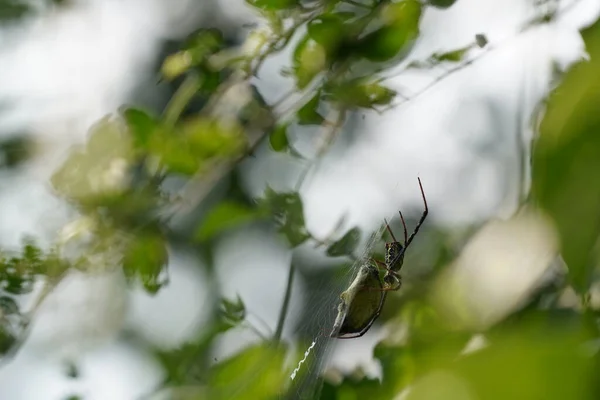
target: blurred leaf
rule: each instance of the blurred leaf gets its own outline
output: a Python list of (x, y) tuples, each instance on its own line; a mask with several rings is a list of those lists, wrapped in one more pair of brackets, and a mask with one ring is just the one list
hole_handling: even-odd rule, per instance
[(327, 49), (322, 45), (307, 35), (299, 42), (294, 51), (293, 58), (293, 67), (296, 79), (296, 85), (298, 89), (305, 89), (317, 75), (325, 70), (327, 66)]
[(334, 61), (338, 51), (338, 48), (346, 36), (344, 22), (355, 14), (351, 13), (337, 13), (323, 14), (310, 21), (307, 25), (307, 33), (309, 37), (322, 46), (325, 50), (329, 61)]
[(319, 125), (323, 123), (324, 119), (322, 115), (318, 113), (318, 108), (320, 103), (321, 93), (319, 90), (310, 100), (297, 111), (297, 117), (299, 125)]
[(287, 130), (290, 124), (280, 124), (272, 131), (269, 138), (270, 140), (270, 144), (274, 151), (279, 152), (283, 152), (289, 150), (289, 144), (287, 134)]
[(223, 201), (215, 206), (205, 217), (196, 234), (196, 238), (201, 241), (205, 241), (226, 230), (239, 225), (254, 221), (265, 216), (261, 210), (251, 208), (240, 202), (228, 201)]
[(361, 234), (360, 228), (354, 227), (344, 234), (342, 238), (335, 242), (327, 248), (326, 252), (328, 256), (332, 257), (347, 256), (352, 256), (359, 242)]
[(222, 399), (254, 400), (259, 399), (274, 399), (281, 393), (285, 380), (290, 378), (285, 374), (284, 362), (285, 356), (285, 350), (282, 346), (256, 345), (248, 348), (231, 358), (216, 365), (210, 372), (207, 382), (209, 382), (209, 394), (204, 398), (217, 400)]
[(176, 53), (168, 55), (164, 60), (161, 69), (161, 73), (163, 77), (167, 80), (172, 80), (178, 77), (183, 74), (193, 65), (191, 55), (186, 51), (181, 51)]
[(342, 83), (341, 85), (336, 85), (332, 86), (326, 96), (333, 98), (335, 101), (350, 107), (372, 108), (377, 105), (388, 105), (394, 99), (396, 92), (383, 86), (376, 82), (369, 82), (361, 78)]
[(161, 69), (162, 76), (169, 80), (173, 80), (186, 72), (193, 67), (199, 67), (205, 77), (203, 84), (208, 87), (215, 79), (214, 71), (202, 67), (205, 63), (209, 56), (215, 53), (222, 48), (224, 40), (222, 33), (217, 29), (211, 28), (209, 29), (201, 29), (188, 37), (183, 45), (183, 50), (167, 56), (163, 62)]
[(132, 134), (134, 143), (140, 147), (145, 148), (149, 142), (150, 137), (154, 132), (158, 125), (158, 121), (143, 110), (132, 108), (128, 108), (123, 111), (124, 118)]
[(469, 392), (470, 397), (493, 400), (508, 399), (520, 400), (539, 399), (551, 400), (570, 399), (591, 399), (596, 398), (590, 389), (594, 378), (591, 367), (592, 359), (581, 351), (578, 332), (561, 329), (557, 331), (517, 329), (516, 330), (496, 340), (485, 348), (457, 359), (456, 364), (435, 370), (418, 381), (407, 397), (411, 400), (436, 398), (461, 399)]
[(229, 300), (225, 298), (222, 298), (221, 301), (222, 331), (225, 331), (238, 325), (244, 321), (246, 317), (246, 309), (244, 304), (242, 300), (238, 294), (236, 300)]
[(149, 150), (151, 154), (159, 158), (162, 163), (172, 173), (187, 175), (192, 175), (202, 168), (208, 167), (210, 162), (220, 159), (227, 159), (239, 156), (244, 150), (246, 146), (246, 137), (243, 129), (233, 118), (226, 121), (214, 118), (196, 116), (184, 121), (175, 132), (160, 130), (151, 137)]
[(292, 247), (296, 247), (308, 239), (310, 236), (305, 226), (302, 200), (297, 192), (277, 193), (267, 186), (264, 202), (271, 213), (280, 232), (285, 236)]
[(167, 278), (161, 277), (168, 262), (168, 253), (164, 239), (158, 233), (141, 232), (136, 234), (131, 239), (126, 248), (123, 258), (123, 266), (126, 276), (130, 278), (134, 277), (140, 280), (148, 293), (155, 294), (167, 282)]
[(15, 300), (10, 297), (6, 296), (1, 296), (0, 299), (0, 308), (2, 311), (2, 315), (8, 315), (19, 314), (19, 307), (15, 301)]
[(7, 21), (16, 20), (22, 18), (32, 11), (32, 10), (29, 4), (22, 0), (0, 0), (0, 21)]
[(471, 46), (465, 46), (465, 47), (451, 51), (442, 53), (437, 53), (433, 54), (432, 59), (437, 62), (447, 61), (452, 62), (458, 62), (462, 60), (465, 55), (471, 48)]
[(287, 9), (294, 7), (298, 4), (298, 0), (246, 0), (247, 3), (257, 8), (267, 11), (277, 11)]
[(437, 8), (440, 8), (445, 9), (450, 7), (457, 1), (455, 0), (427, 0), (427, 4)]
[(209, 28), (205, 29), (203, 28), (190, 35), (184, 44), (184, 47), (188, 53), (191, 59), (191, 63), (195, 65), (199, 64), (206, 60), (207, 57), (215, 53), (222, 48), (224, 40), (222, 32), (215, 28)]
[(359, 41), (358, 46), (358, 50), (361, 55), (371, 61), (378, 62), (388, 61), (400, 54), (408, 48), (417, 37), (419, 32), (419, 24), (422, 11), (422, 6), (420, 2), (416, 0), (404, 0), (397, 3), (391, 3), (384, 7), (381, 12), (381, 18), (384, 25), (380, 28), (369, 34)]
[(90, 137), (86, 146), (72, 151), (69, 157), (51, 178), (51, 183), (59, 193), (69, 199), (79, 201), (85, 201), (100, 195), (113, 195), (121, 193), (126, 189), (129, 178), (129, 169), (133, 156), (133, 150), (132, 141), (128, 131), (121, 120), (108, 117), (99, 122), (92, 128)]
[(571, 282), (578, 293), (585, 293), (590, 287), (593, 269), (595, 265), (591, 252), (600, 234), (600, 145), (600, 116), (596, 106), (600, 101), (600, 76), (597, 71), (600, 67), (600, 23), (597, 23), (583, 33), (591, 61), (579, 63), (566, 74), (562, 83), (549, 98), (546, 112), (540, 127), (540, 137), (534, 149), (532, 191), (542, 208), (553, 218), (561, 238), (562, 255), (567, 265)]
[(0, 141), (0, 166), (8, 168), (13, 168), (18, 166), (29, 158), (31, 154), (31, 142), (25, 137), (12, 137)]
[(0, 354), (5, 354), (12, 348), (16, 341), (16, 339), (14, 335), (2, 327), (0, 327)]

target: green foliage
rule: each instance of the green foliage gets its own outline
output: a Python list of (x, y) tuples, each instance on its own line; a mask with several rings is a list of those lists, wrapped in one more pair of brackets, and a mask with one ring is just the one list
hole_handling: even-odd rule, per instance
[(338, 240), (329, 246), (326, 251), (326, 254), (331, 257), (346, 256), (352, 256), (358, 244), (361, 235), (361, 231), (358, 227), (354, 227), (347, 232)]
[(278, 11), (288, 9), (293, 7), (298, 4), (298, 0), (246, 0), (249, 4), (260, 9), (267, 11)]
[(14, 137), (12, 138), (8, 138), (0, 141), (0, 156), (2, 160), (0, 166), (8, 168), (15, 168), (28, 159), (31, 154), (31, 143), (26, 138), (18, 137)]
[(242, 300), (239, 296), (234, 300), (229, 300), (225, 298), (221, 299), (221, 305), (222, 327), (222, 331), (225, 331), (229, 329), (239, 325), (245, 320), (246, 316), (246, 309), (244, 304)]
[(289, 148), (289, 143), (287, 135), (287, 130), (289, 126), (288, 124), (281, 124), (276, 127), (270, 135), (269, 140), (272, 149), (278, 152), (287, 151)]
[(318, 108), (320, 103), (321, 92), (317, 92), (312, 98), (297, 111), (297, 117), (299, 125), (319, 125), (324, 122), (324, 117), (318, 112)]
[(269, 210), (280, 233), (284, 235), (292, 247), (296, 247), (306, 241), (310, 236), (305, 226), (303, 206), (302, 200), (297, 192), (293, 192), (279, 193), (268, 187), (267, 187), (263, 201), (264, 206)]
[[(71, 265), (27, 242), (19, 254), (0, 254), (0, 352), (7, 352), (21, 339), (18, 325), (26, 325), (15, 295), (30, 293), (37, 278), (59, 279), (68, 267), (88, 268), (91, 259), (109, 260), (107, 268), (119, 263), (130, 282), (140, 283), (152, 295), (168, 283), (168, 250), (171, 244), (186, 246), (201, 254), (215, 299), (197, 307), (206, 307), (209, 315), (197, 337), (175, 350), (155, 352), (166, 371), (163, 386), (178, 399), (263, 399), (303, 397), (302, 389), (291, 388), (287, 348), (275, 340), (264, 340), (258, 329), (253, 330), (263, 343), (246, 348), (226, 360), (214, 360), (213, 351), (226, 331), (250, 327), (249, 310), (241, 297), (222, 299), (213, 274), (212, 253), (216, 239), (245, 224), (269, 218), (293, 249), (312, 238), (305, 224), (303, 201), (298, 191), (277, 192), (267, 186), (262, 199), (253, 199), (234, 177), (240, 161), (260, 155), (259, 146), (270, 145), (274, 151), (297, 156), (290, 144), (291, 129), (312, 124), (329, 144), (351, 111), (390, 106), (396, 94), (376, 75), (406, 57), (418, 35), (424, 7), (448, 8), (454, 0), (345, 1), (247, 0), (265, 18), (270, 30), (254, 32), (260, 46), (248, 54), (227, 45), (218, 29), (200, 29), (188, 37), (179, 51), (165, 58), (161, 71), (163, 78), (181, 85), (161, 115), (130, 106), (117, 116), (105, 118), (94, 127), (86, 144), (74, 150), (52, 177), (52, 187), (91, 223), (89, 248)], [(598, 316), (589, 291), (597, 283), (595, 274), (600, 258), (600, 176), (600, 140), (596, 134), (600, 126), (595, 110), (599, 91), (600, 28), (596, 25), (583, 33), (592, 60), (575, 68), (550, 98), (533, 159), (533, 197), (557, 225), (570, 281), (582, 299), (583, 310), (558, 303), (568, 284), (556, 283), (536, 291), (506, 318), (482, 331), (473, 332), (435, 307), (433, 291), (447, 289), (434, 284), (459, 254), (460, 247), (429, 238), (430, 247), (405, 263), (416, 272), (398, 294), (389, 292), (379, 322), (387, 323), (385, 338), (375, 347), (373, 356), (381, 365), (382, 379), (368, 378), (362, 370), (328, 375), (320, 399), (387, 399), (403, 396), (409, 399), (536, 399), (599, 398), (593, 381), (598, 355), (585, 349), (599, 336)], [(274, 106), (266, 103), (252, 82), (264, 59), (284, 49), (291, 50), (290, 71), (298, 90)], [(431, 68), (443, 64), (464, 62), (469, 50), (488, 42), (479, 34), (472, 44), (437, 53), (408, 67)], [(328, 257), (353, 257), (362, 232), (355, 226), (324, 250)], [(21, 163), (19, 143), (2, 146), (9, 166)], [(486, 346), (470, 354), (463, 351), (475, 333), (485, 335)], [(190, 215), (171, 211), (178, 205), (190, 203)], [(302, 340), (327, 340), (319, 334), (332, 327), (319, 326), (320, 332)], [(168, 223), (176, 215), (188, 225), (181, 229)], [(333, 304), (321, 304), (315, 314), (327, 313)], [(340, 115), (337, 121), (324, 120), (331, 110)], [(294, 103), (282, 113), (278, 105)], [(368, 297), (382, 298), (380, 293), (367, 293)], [(331, 296), (337, 299), (344, 288)]]
[(395, 91), (387, 88), (376, 82), (369, 81), (363, 78), (358, 78), (347, 81), (337, 85), (333, 85), (325, 88), (326, 92), (326, 98), (330, 99), (347, 107), (366, 108), (373, 108), (377, 106), (390, 104), (396, 95)]
[(422, 6), (420, 2), (416, 0), (404, 0), (397, 3), (391, 3), (381, 8), (380, 16), (382, 20), (383, 26), (365, 36), (358, 44), (358, 50), (362, 56), (371, 61), (378, 62), (387, 61), (406, 52), (409, 47), (419, 34), (419, 24), (422, 11)]
[(235, 356), (216, 365), (211, 371), (207, 380), (209, 384), (205, 399), (246, 399), (250, 400), (257, 399), (268, 399), (276, 397), (280, 392), (287, 378), (284, 367), (285, 348), (266, 345), (257, 345), (246, 349)]
[(600, 128), (600, 120), (594, 106), (600, 99), (600, 81), (597, 71), (600, 64), (600, 25), (595, 24), (583, 34), (592, 61), (581, 63), (567, 73), (561, 86), (553, 93), (548, 102), (546, 114), (540, 128), (540, 136), (535, 148), (533, 163), (533, 191), (535, 198), (549, 215), (554, 219), (561, 238), (562, 255), (567, 265), (571, 282), (576, 290), (581, 294), (586, 293), (592, 283), (592, 275), (598, 264), (599, 260), (594, 249), (598, 244), (600, 233), (600, 170), (600, 137), (597, 133)]
[(154, 294), (167, 282), (167, 279), (162, 277), (168, 261), (168, 254), (164, 239), (161, 235), (155, 232), (139, 232), (133, 238), (132, 236), (126, 246), (123, 257), (123, 270), (128, 278), (136, 277), (140, 280), (148, 292)]
[(455, 0), (427, 0), (427, 4), (437, 8), (445, 9), (450, 7), (457, 1)]
[(164, 60), (161, 71), (164, 78), (168, 80), (172, 80), (192, 69), (202, 73), (209, 78), (207, 81), (211, 81), (214, 77), (215, 70), (210, 66), (209, 57), (221, 50), (223, 46), (223, 38), (221, 32), (215, 29), (202, 29), (197, 32), (189, 36), (181, 51), (170, 55)]
[(252, 208), (242, 203), (233, 201), (223, 201), (210, 210), (200, 225), (196, 235), (197, 239), (201, 241), (205, 241), (224, 231), (245, 223), (251, 222), (266, 217), (262, 210)]

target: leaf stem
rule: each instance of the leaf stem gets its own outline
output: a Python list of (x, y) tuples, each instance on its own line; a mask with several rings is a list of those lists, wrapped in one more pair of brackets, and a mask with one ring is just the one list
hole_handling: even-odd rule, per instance
[(182, 84), (179, 87), (168, 104), (165, 110), (164, 117), (165, 124), (170, 127), (174, 126), (177, 121), (197, 91), (200, 83), (200, 78), (197, 74), (191, 73), (186, 76), (186, 77)]
[(295, 272), (295, 267), (293, 262), (291, 262), (290, 265), (284, 298), (281, 310), (279, 316), (276, 330), (273, 339), (276, 343), (280, 341), (286, 316), (288, 311), (291, 296), (292, 288)]

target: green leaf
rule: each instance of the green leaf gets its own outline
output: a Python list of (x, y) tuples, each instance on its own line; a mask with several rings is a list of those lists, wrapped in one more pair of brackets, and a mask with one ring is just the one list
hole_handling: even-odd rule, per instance
[(328, 247), (326, 254), (331, 257), (346, 256), (351, 256), (356, 248), (360, 239), (361, 231), (359, 227), (354, 227), (345, 233), (343, 237)]
[(20, 136), (18, 137), (11, 137), (0, 140), (0, 157), (2, 160), (0, 163), (0, 167), (12, 168), (17, 167), (28, 159), (32, 154), (32, 149), (33, 151), (31, 140), (25, 137)]
[(287, 9), (295, 7), (298, 3), (298, 0), (246, 0), (247, 3), (257, 8), (267, 11), (278, 11)]
[(441, 53), (436, 53), (432, 55), (431, 60), (438, 62), (446, 61), (453, 62), (458, 62), (462, 60), (464, 56), (471, 48), (471, 46), (467, 46), (462, 48), (447, 52)]
[(337, 52), (337, 49), (345, 37), (345, 33), (344, 20), (350, 17), (349, 15), (340, 13), (323, 14), (310, 21), (307, 25), (307, 32), (309, 37), (319, 44), (323, 46), (326, 51), (329, 60), (332, 60)]
[(22, 18), (31, 12), (32, 10), (29, 4), (22, 0), (2, 0), (0, 3), (0, 21), (9, 21), (16, 20)]
[(215, 206), (205, 217), (196, 234), (196, 238), (201, 241), (205, 241), (224, 231), (236, 226), (257, 220), (264, 216), (260, 210), (254, 209), (242, 203), (231, 201), (223, 201)]
[(427, 0), (427, 4), (434, 7), (444, 9), (451, 7), (456, 1), (457, 0)]
[(289, 150), (289, 144), (287, 134), (287, 130), (290, 124), (280, 124), (272, 131), (269, 138), (270, 144), (273, 150), (277, 152), (283, 152)]
[(364, 80), (364, 78), (359, 78), (344, 83), (340, 85), (336, 85), (326, 94), (337, 102), (345, 105), (349, 107), (353, 107), (372, 108), (378, 105), (387, 105), (393, 100), (396, 94), (394, 90), (385, 87), (376, 82), (369, 82)]
[(167, 278), (162, 276), (168, 261), (168, 254), (165, 242), (161, 235), (157, 233), (145, 232), (141, 232), (132, 237), (126, 248), (123, 258), (123, 266), (126, 276), (130, 278), (134, 277), (140, 280), (149, 294), (155, 294), (167, 282)]
[(597, 72), (600, 67), (600, 24), (596, 23), (583, 34), (592, 61), (578, 64), (567, 73), (562, 83), (549, 98), (545, 115), (540, 127), (540, 136), (534, 149), (532, 190), (541, 207), (553, 218), (561, 238), (562, 256), (567, 265), (570, 280), (576, 291), (582, 294), (587, 292), (592, 282), (592, 274), (597, 262), (592, 253), (600, 235), (600, 134), (600, 115), (597, 110), (597, 106), (600, 102), (600, 76)]
[(193, 61), (191, 56), (188, 51), (181, 51), (176, 53), (168, 55), (164, 60), (161, 67), (161, 74), (166, 80), (170, 81), (180, 76), (185, 73), (188, 69), (192, 67)]
[(419, 32), (419, 24), (422, 11), (422, 6), (420, 2), (416, 0), (406, 0), (396, 3), (392, 3), (383, 8), (381, 15), (384, 25), (380, 28), (369, 34), (359, 41), (357, 47), (359, 54), (371, 61), (376, 62), (382, 62), (387, 61), (406, 52), (417, 37)]
[(221, 299), (221, 313), (222, 331), (225, 331), (238, 325), (244, 321), (246, 317), (246, 309), (244, 304), (238, 294), (236, 300), (231, 300), (224, 298)]
[(296, 79), (296, 85), (298, 89), (303, 89), (307, 87), (317, 75), (325, 70), (328, 66), (327, 53), (327, 49), (322, 45), (307, 35), (299, 42), (294, 51), (293, 58), (293, 68)]
[(284, 346), (271, 346), (262, 344), (250, 347), (233, 357), (216, 365), (210, 372), (206, 380), (209, 385), (209, 394), (202, 398), (218, 400), (235, 399), (240, 400), (273, 399), (278, 397), (285, 382), (288, 377), (284, 366), (285, 350)]
[(292, 247), (296, 247), (306, 241), (310, 236), (305, 226), (303, 211), (303, 204), (298, 192), (277, 193), (267, 186), (264, 202), (270, 211), (280, 232), (285, 236)]
[(128, 108), (123, 111), (123, 116), (132, 134), (133, 140), (136, 145), (143, 148), (147, 146), (149, 139), (154, 132), (158, 125), (158, 121), (153, 117), (144, 111), (136, 108)]
[(320, 103), (321, 97), (321, 93), (319, 90), (308, 102), (297, 111), (297, 117), (299, 125), (319, 125), (323, 123), (324, 117), (318, 112), (318, 108)]

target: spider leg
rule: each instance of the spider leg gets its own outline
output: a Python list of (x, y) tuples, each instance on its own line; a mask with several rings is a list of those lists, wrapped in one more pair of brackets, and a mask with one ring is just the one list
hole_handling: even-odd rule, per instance
[(389, 271), (389, 268), (385, 262), (376, 259), (372, 259), (372, 261), (374, 261), (380, 269), (386, 269), (384, 270)]
[(428, 207), (426, 198), (422, 185), (420, 178), (418, 178), (418, 180), (423, 200), (425, 208), (423, 213), (418, 223), (415, 228), (415, 229), (408, 239), (406, 243), (405, 248), (406, 249), (412, 241), (418, 232), (421, 226), (424, 222), (428, 214)]
[[(387, 220), (387, 219), (384, 218), (385, 224), (386, 224), (386, 228), (390, 234), (394, 242), (397, 242), (397, 240), (394, 235), (391, 229)], [(405, 233), (406, 235), (406, 232)]]
[(400, 210), (399, 212), (399, 216), (400, 214), (401, 221), (403, 225), (404, 237), (404, 247), (406, 247), (408, 239), (406, 238), (408, 237), (407, 232), (407, 227), (405, 221), (403, 217), (403, 215)]

